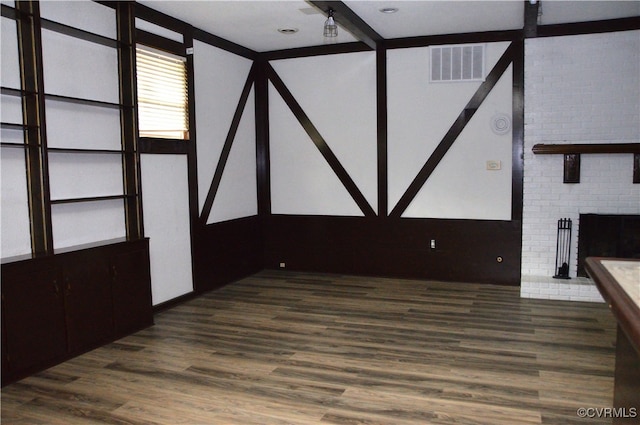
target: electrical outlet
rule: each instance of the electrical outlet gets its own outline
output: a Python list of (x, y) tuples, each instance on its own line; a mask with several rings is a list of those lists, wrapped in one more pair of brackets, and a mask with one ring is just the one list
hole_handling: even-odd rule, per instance
[(435, 239), (431, 239), (430, 242), (430, 247), (431, 249), (435, 249), (436, 247), (436, 241)]
[(286, 263), (284, 262), (280, 262), (279, 265), (280, 268), (284, 268), (286, 267)]

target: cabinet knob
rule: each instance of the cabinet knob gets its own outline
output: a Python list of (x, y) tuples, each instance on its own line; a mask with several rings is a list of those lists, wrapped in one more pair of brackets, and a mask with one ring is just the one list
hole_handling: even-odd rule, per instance
[(53, 283), (54, 292), (56, 296), (59, 295), (60, 291), (60, 287), (56, 278), (55, 280), (54, 278)]

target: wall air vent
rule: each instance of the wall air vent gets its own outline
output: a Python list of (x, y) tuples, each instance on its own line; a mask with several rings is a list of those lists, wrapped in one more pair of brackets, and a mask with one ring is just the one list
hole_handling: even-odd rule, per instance
[(476, 44), (472, 45), (467, 44), (461, 45), (434, 46), (430, 47), (431, 68), (430, 77), (430, 82), (440, 82), (483, 81), (485, 77), (484, 70), (485, 45), (481, 44)]

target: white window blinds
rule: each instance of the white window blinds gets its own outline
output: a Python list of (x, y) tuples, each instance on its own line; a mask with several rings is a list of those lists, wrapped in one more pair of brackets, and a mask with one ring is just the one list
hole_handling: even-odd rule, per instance
[(137, 82), (139, 137), (148, 137), (178, 139), (188, 139), (188, 105), (187, 92), (186, 59), (178, 56), (152, 49), (146, 46), (137, 46), (136, 52)]

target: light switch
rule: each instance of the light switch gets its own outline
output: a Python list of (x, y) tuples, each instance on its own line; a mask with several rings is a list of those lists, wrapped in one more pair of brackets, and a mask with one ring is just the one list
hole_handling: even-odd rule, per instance
[(487, 160), (486, 163), (486, 169), (489, 170), (493, 171), (496, 170), (501, 170), (501, 161), (499, 160)]

